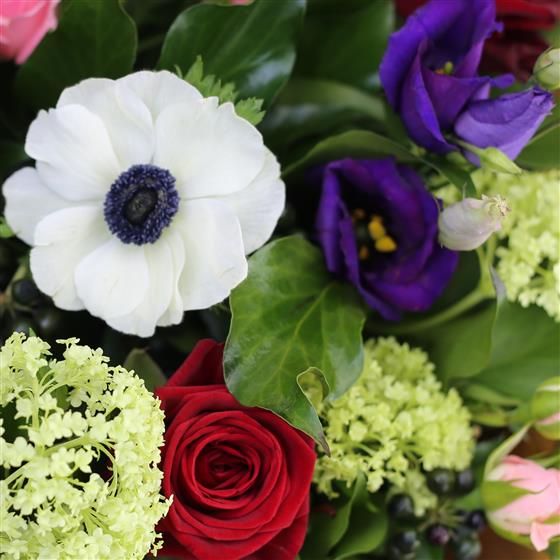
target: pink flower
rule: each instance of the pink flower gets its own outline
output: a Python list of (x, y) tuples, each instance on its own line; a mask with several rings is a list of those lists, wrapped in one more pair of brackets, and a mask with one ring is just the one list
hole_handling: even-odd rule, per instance
[(31, 54), (48, 31), (54, 29), (57, 24), (55, 10), (61, 0), (0, 0), (0, 60), (14, 59), (17, 64), (22, 64)]
[(537, 551), (541, 551), (547, 548), (551, 539), (560, 535), (560, 470), (552, 468), (547, 469), (532, 461), (524, 459), (514, 455), (509, 455), (504, 458), (501, 463), (490, 472), (487, 479), (496, 481), (511, 482), (512, 486), (527, 490), (531, 492), (514, 500), (500, 509), (488, 512), (490, 521), (497, 527), (516, 534), (529, 535), (531, 542)]

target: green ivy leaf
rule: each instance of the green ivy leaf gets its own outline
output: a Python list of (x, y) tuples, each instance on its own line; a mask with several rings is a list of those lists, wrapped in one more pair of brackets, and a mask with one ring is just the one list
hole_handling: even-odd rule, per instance
[(319, 142), (304, 156), (286, 167), (284, 171), (284, 177), (303, 170), (314, 164), (324, 162), (343, 157), (369, 158), (393, 156), (401, 162), (413, 162), (417, 159), (410, 153), (406, 147), (388, 138), (373, 132), (362, 130), (351, 130), (328, 138)]
[(459, 167), (450, 161), (442, 157), (432, 156), (423, 157), (423, 161), (429, 165), (458, 189), (464, 197), (476, 197), (477, 193), (475, 185), (469, 172)]
[(371, 552), (380, 545), (386, 534), (388, 525), (386, 513), (380, 510), (371, 503), (371, 498), (367, 492), (365, 476), (360, 473), (348, 497), (343, 495), (329, 503), (333, 509), (333, 513), (329, 514), (321, 511), (312, 511), (310, 519), (310, 531), (305, 541), (301, 554), (302, 560), (314, 560), (318, 558), (340, 560), (364, 553)]
[(551, 114), (544, 121), (542, 125), (517, 158), (516, 161), (521, 167), (538, 170), (558, 168), (558, 156), (560, 144), (560, 104), (557, 103)]
[(380, 97), (369, 95), (354, 87), (330, 80), (296, 78), (289, 81), (265, 119), (261, 128), (268, 146), (278, 155), (278, 151), (286, 151), (290, 146), (307, 138), (315, 138), (319, 135), (326, 135), (334, 133), (342, 126), (347, 127), (351, 123), (370, 122), (372, 126), (381, 126), (385, 131), (387, 127), (387, 106)]
[(539, 384), (558, 373), (558, 346), (560, 326), (539, 307), (531, 306), (524, 308), (515, 303), (505, 302), (500, 306), (492, 334), (492, 349), (489, 362), (473, 381), (508, 396), (525, 401), (529, 399)]
[(328, 2), (324, 1), (311, 3), (305, 20), (295, 73), (301, 76), (323, 78), (340, 81), (368, 90), (379, 85), (378, 68), (386, 48), (389, 35), (393, 32), (395, 21), (394, 7), (392, 2), (386, 1), (356, 0), (346, 0), (342, 2)]
[(178, 16), (170, 28), (164, 42), (158, 67), (173, 70), (177, 66), (188, 69), (196, 60), (197, 56), (202, 56), (208, 71), (224, 82), (233, 82), (242, 97), (256, 97), (264, 99), (264, 105), (268, 106), (289, 77), (295, 60), (295, 35), (305, 10), (305, 0), (292, 0), (283, 2), (258, 1), (248, 6), (221, 6), (206, 4), (199, 4), (188, 8)]
[(61, 12), (57, 29), (46, 36), (28, 60), (20, 69), (16, 77), (16, 92), (35, 109), (54, 106), (62, 90), (84, 79), (94, 77), (117, 78), (132, 72), (137, 46), (137, 33), (135, 24), (122, 8), (122, 3), (114, 0), (79, 0), (65, 3)]
[(147, 389), (152, 392), (158, 387), (163, 386), (167, 380), (161, 369), (145, 350), (134, 348), (128, 355), (122, 366), (129, 370), (133, 370), (138, 376), (144, 380)]
[(326, 446), (321, 425), (315, 410), (299, 385), (299, 377), (310, 370), (323, 375), (334, 397), (341, 395), (355, 380), (361, 372), (363, 357), (361, 330), (365, 319), (357, 293), (349, 286), (336, 283), (325, 269), (322, 252), (300, 237), (294, 236), (280, 239), (266, 246), (250, 258), (248, 278), (232, 292), (230, 299), (232, 320), (224, 355), (225, 380), (230, 390), (239, 401), (248, 406), (259, 406), (273, 411)]

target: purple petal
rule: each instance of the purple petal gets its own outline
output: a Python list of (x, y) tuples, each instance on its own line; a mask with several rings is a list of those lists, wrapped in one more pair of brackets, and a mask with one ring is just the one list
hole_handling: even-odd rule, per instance
[(413, 281), (401, 284), (377, 281), (375, 285), (369, 286), (374, 295), (401, 309), (409, 311), (424, 311), (430, 308), (443, 291), (453, 275), (458, 262), (458, 253), (442, 248), (435, 244), (433, 252), (425, 267)]
[(410, 136), (415, 142), (436, 153), (445, 154), (456, 148), (447, 142), (443, 136), (433, 103), (425, 85), (420, 61), (421, 53), (419, 52), (413, 62), (403, 88), (400, 111), (402, 119)]
[[(472, 102), (459, 117), (455, 125), (455, 132), (458, 137), (467, 142), (481, 148), (496, 147), (506, 154), (511, 159), (515, 159), (533, 135), (544, 119), (550, 112), (554, 106), (554, 99), (551, 94), (538, 88), (534, 88), (522, 92), (506, 94), (498, 98)], [(467, 151), (465, 154), (474, 164), (479, 165), (478, 157)]]
[(322, 247), (328, 270), (335, 273), (342, 273), (344, 269), (343, 255), (340, 250), (340, 245), (338, 224), (343, 215), (345, 209), (344, 204), (340, 196), (340, 189), (336, 173), (327, 166), (324, 171), (322, 192), (317, 213), (316, 222), (316, 229), (320, 243)]
[(422, 7), (409, 17), (403, 27), (398, 32), (391, 34), (386, 52), (380, 66), (380, 78), (390, 103), (397, 110), (400, 103), (401, 90), (405, 81), (410, 66), (415, 58), (422, 43), (428, 39), (433, 39), (445, 31), (455, 20), (462, 10), (462, 0), (451, 0), (444, 2), (431, 2)]

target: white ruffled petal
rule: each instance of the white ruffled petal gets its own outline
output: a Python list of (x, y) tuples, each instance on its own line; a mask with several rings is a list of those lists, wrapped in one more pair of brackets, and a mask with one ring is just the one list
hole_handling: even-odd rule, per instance
[(233, 288), (239, 284), (247, 275), (247, 266), (239, 222), (227, 205), (216, 200), (202, 199), (183, 201), (179, 211), (174, 219), (173, 228), (181, 234), (185, 252), (185, 263), (179, 284), (184, 310), (204, 309), (225, 299)]
[(160, 238), (156, 243), (144, 245), (144, 251), (149, 277), (146, 295), (139, 306), (132, 311), (120, 317), (113, 317), (107, 320), (108, 324), (113, 328), (122, 332), (143, 337), (152, 336), (157, 322), (169, 306), (177, 283), (173, 268), (173, 255), (168, 242)]
[(129, 75), (119, 79), (117, 83), (126, 85), (126, 87), (132, 90), (146, 104), (152, 115), (154, 121), (164, 109), (173, 104), (188, 102), (193, 102), (201, 100), (202, 96), (197, 89), (169, 71), (161, 71), (157, 72), (147, 71), (141, 71)]
[(106, 79), (91, 78), (63, 91), (56, 107), (63, 107), (69, 105), (78, 105), (83, 106), (100, 118), (105, 126), (111, 140), (112, 146), (122, 169), (126, 169), (135, 164), (149, 163), (152, 159), (154, 143), (153, 120), (150, 111), (143, 101), (123, 82)]
[(36, 226), (46, 215), (69, 206), (74, 206), (74, 204), (62, 198), (45, 186), (34, 167), (26, 167), (15, 172), (6, 180), (3, 186), (3, 193), (6, 200), (5, 213), (6, 220), (16, 235), (28, 244), (32, 245)]
[(229, 205), (240, 221), (246, 255), (253, 252), (264, 244), (270, 237), (284, 208), (285, 200), (285, 186), (280, 177), (280, 167), (274, 155), (267, 150), (264, 166), (252, 183), (244, 189), (230, 195), (217, 198)]
[(254, 180), (264, 164), (265, 148), (260, 133), (247, 121), (237, 116), (231, 103), (226, 103), (218, 107), (216, 98), (209, 98), (199, 102), (193, 102), (170, 106), (160, 114), (156, 122), (156, 144), (153, 163), (170, 170), (177, 180), (177, 188), (182, 198), (188, 199), (229, 194), (241, 190)]
[(165, 241), (169, 246), (172, 256), (172, 268), (168, 272), (173, 279), (173, 293), (167, 309), (161, 316), (156, 324), (159, 326), (166, 326), (176, 324), (180, 322), (183, 316), (184, 310), (183, 302), (179, 288), (179, 284), (185, 261), (185, 249), (181, 237), (173, 228), (169, 228), (162, 236), (161, 240)]
[(76, 269), (74, 276), (78, 295), (83, 302), (86, 309), (93, 315), (101, 318), (110, 324), (111, 319), (121, 317), (133, 312), (149, 296), (148, 292), (150, 277), (144, 246), (128, 245), (114, 237), (81, 260)]
[(100, 206), (79, 206), (59, 210), (48, 215), (39, 222), (35, 230), (34, 242), (36, 246), (30, 252), (30, 266), (33, 277), (40, 290), (52, 297), (57, 307), (69, 310), (78, 310), (84, 307), (77, 294), (74, 279), (75, 268), (82, 258), (110, 238), (110, 234), (104, 222)]
[(76, 105), (68, 105), (47, 111), (41, 111), (30, 127), (26, 141), (25, 149), (29, 156), (37, 160), (37, 170), (41, 178), (52, 191), (69, 200), (97, 200), (104, 197), (110, 186), (122, 170), (119, 165), (107, 131), (101, 119), (84, 107)]

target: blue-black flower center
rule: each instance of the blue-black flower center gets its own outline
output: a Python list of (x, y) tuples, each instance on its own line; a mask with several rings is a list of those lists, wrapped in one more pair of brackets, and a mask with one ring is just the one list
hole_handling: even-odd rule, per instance
[(393, 253), (397, 248), (397, 244), (395, 240), (388, 231), (386, 225), (382, 216), (378, 214), (369, 214), (361, 208), (356, 208), (352, 213), (352, 219), (359, 259), (363, 261), (369, 260), (372, 255), (376, 253)]
[(171, 222), (178, 209), (179, 203), (179, 196), (175, 186), (175, 177), (167, 170), (150, 164), (134, 165), (124, 172), (115, 180), (106, 196), (104, 204), (104, 214), (105, 220), (111, 232), (119, 238), (123, 243), (141, 245), (157, 241), (164, 230)]

